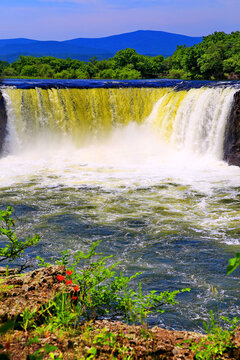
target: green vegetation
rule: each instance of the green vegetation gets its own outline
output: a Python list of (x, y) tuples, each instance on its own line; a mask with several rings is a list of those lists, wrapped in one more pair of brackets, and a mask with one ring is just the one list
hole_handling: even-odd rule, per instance
[(218, 320), (215, 319), (212, 311), (210, 311), (210, 320), (209, 324), (203, 321), (203, 323), (205, 330), (208, 335), (202, 338), (199, 343), (191, 343), (190, 348), (195, 354), (195, 360), (207, 360), (220, 359), (226, 350), (236, 348), (236, 344), (234, 344), (233, 339), (234, 335), (234, 331), (239, 323), (240, 319), (236, 318), (230, 321), (227, 317), (221, 317), (229, 325), (228, 329), (224, 329), (218, 324)]
[[(240, 318), (235, 317), (231, 320), (223, 316), (219, 319), (215, 318), (212, 309), (210, 312), (210, 319), (209, 323), (203, 322), (203, 325), (207, 335), (206, 337), (201, 339), (200, 342), (195, 343), (188, 341), (190, 344), (189, 348), (194, 352), (196, 360), (206, 360), (221, 359), (221, 357), (227, 350), (237, 348), (237, 347), (233, 340), (235, 331), (237, 327), (240, 323)], [(227, 268), (227, 274), (232, 273), (240, 264), (240, 253), (236, 253), (235, 257), (230, 259)], [(224, 320), (225, 324), (224, 329), (220, 324), (220, 319)]]
[(60, 59), (48, 56), (39, 58), (31, 56), (20, 56), (19, 59), (11, 64), (4, 63), (0, 69), (0, 74), (6, 77), (40, 78), (85, 79), (97, 78), (106, 79), (110, 78), (123, 79), (139, 79), (143, 77), (155, 77), (162, 69), (161, 67), (164, 60), (164, 56), (150, 57), (137, 54), (135, 50), (132, 49), (120, 50), (112, 59), (98, 61), (96, 58), (92, 58), (88, 63), (77, 60), (73, 60), (69, 58), (65, 59)]
[(166, 60), (169, 73), (172, 77), (200, 80), (203, 79), (209, 80), (232, 79), (240, 79), (240, 32), (237, 31), (230, 34), (226, 34), (223, 32), (215, 32), (214, 34), (204, 37), (202, 42), (192, 47), (187, 48), (183, 46), (178, 47), (174, 54)]
[[(36, 334), (44, 332), (56, 333), (60, 331), (67, 332), (69, 337), (73, 334), (90, 339), (92, 346), (87, 348), (86, 354), (80, 358), (85, 359), (94, 359), (102, 346), (109, 346), (112, 354), (111, 359), (129, 359), (133, 357), (123, 354), (131, 352), (129, 348), (119, 345), (115, 334), (104, 328), (100, 331), (93, 332), (91, 324), (95, 323), (98, 319), (124, 320), (130, 323), (146, 324), (149, 314), (164, 313), (163, 305), (176, 304), (175, 296), (183, 292), (191, 290), (187, 288), (170, 292), (165, 291), (158, 294), (154, 291), (144, 295), (140, 283), (136, 291), (129, 286), (130, 282), (141, 273), (137, 273), (129, 278), (121, 273), (117, 275), (115, 269), (118, 264), (106, 264), (111, 257), (102, 257), (102, 253), (97, 253), (96, 249), (99, 243), (95, 242), (87, 253), (79, 252), (72, 254), (68, 251), (64, 251), (61, 259), (55, 262), (64, 266), (65, 270), (64, 274), (58, 274), (57, 278), (60, 288), (49, 301), (35, 308), (30, 309), (26, 307), (24, 311), (0, 327), (0, 335), (19, 327), (23, 329), (26, 339), (29, 332)], [(9, 243), (0, 249), (2, 259), (11, 261), (20, 256), (27, 247), (34, 245), (39, 241), (39, 236), (35, 235), (32, 239), (28, 238), (25, 242), (20, 241), (12, 229), (14, 222), (11, 216), (13, 209), (9, 207), (6, 211), (0, 211), (0, 218), (2, 222), (0, 229), (0, 234), (6, 236)], [(27, 359), (62, 359), (62, 353), (58, 351), (56, 356), (57, 347), (46, 343), (43, 347), (39, 348), (34, 352), (28, 354)], [(31, 339), (26, 343), (30, 345), (40, 343), (37, 335)], [(41, 265), (49, 266), (42, 258), (38, 257)], [(6, 297), (6, 287), (2, 286), (1, 290)], [(4, 358), (9, 359), (6, 354)]]
[(236, 253), (234, 258), (229, 259), (229, 262), (227, 268), (227, 273), (228, 275), (234, 271), (239, 265), (240, 267), (240, 253)]
[[(103, 254), (96, 253), (96, 247), (100, 244), (97, 242), (92, 245), (87, 255), (79, 251), (73, 255), (73, 260), (68, 265), (68, 269), (65, 276), (59, 275), (58, 280), (68, 286), (66, 291), (59, 294), (47, 306), (43, 311), (47, 318), (46, 321), (59, 328), (64, 327), (70, 323), (75, 324), (82, 322), (104, 318), (113, 319), (120, 318), (132, 323), (144, 323), (150, 314), (159, 313), (163, 313), (165, 309), (161, 308), (166, 304), (176, 304), (175, 297), (182, 292), (191, 290), (186, 289), (169, 292), (165, 291), (158, 294), (153, 290), (148, 295), (143, 294), (140, 283), (137, 291), (131, 289), (129, 283), (141, 273), (137, 273), (130, 277), (125, 276), (121, 273), (117, 275), (115, 269), (118, 264), (115, 264), (107, 266), (107, 261), (110, 257), (98, 257)], [(66, 262), (66, 256), (64, 255), (64, 262)]]
[(240, 79), (240, 32), (236, 31), (229, 34), (222, 32), (215, 32), (214, 34), (204, 37), (202, 42), (191, 47), (182, 46), (178, 46), (173, 55), (165, 59), (162, 55), (152, 57), (138, 54), (134, 49), (127, 49), (118, 51), (113, 58), (98, 61), (96, 57), (93, 58), (87, 63), (83, 61), (68, 59), (59, 59), (54, 57), (46, 56), (40, 58), (31, 56), (20, 56), (18, 60), (10, 64), (4, 61), (0, 61), (0, 76), (8, 77), (37, 78), (72, 79), (124, 79), (169, 78), (200, 80)]
[[(0, 344), (0, 349), (10, 349), (15, 336), (14, 329), (22, 329), (22, 335), (17, 332), (18, 336), (24, 336), (27, 349), (27, 359), (37, 360), (50, 359), (66, 359), (63, 350), (62, 339), (69, 339), (67, 343), (69, 353), (67, 359), (105, 359), (106, 352), (109, 359), (115, 359), (130, 360), (136, 358), (135, 350), (132, 346), (132, 334), (117, 327), (112, 331), (104, 325), (99, 327), (99, 320), (103, 319), (114, 320), (123, 320), (131, 324), (142, 324), (142, 327), (136, 328), (134, 335), (141, 343), (154, 341), (154, 333), (147, 326), (147, 320), (150, 315), (164, 312), (164, 306), (177, 304), (175, 297), (182, 292), (191, 291), (188, 288), (170, 292), (164, 291), (158, 294), (154, 291), (144, 295), (140, 282), (137, 291), (129, 286), (131, 281), (141, 274), (139, 273), (129, 277), (115, 271), (118, 264), (112, 264), (111, 256), (103, 257), (101, 253), (96, 252), (99, 242), (95, 242), (87, 253), (79, 251), (73, 254), (67, 250), (62, 253), (62, 258), (54, 263), (62, 266), (63, 272), (57, 274), (58, 289), (48, 301), (39, 305), (39, 301), (30, 308), (26, 307), (24, 311), (20, 312), (0, 326), (0, 335), (5, 344)], [(237, 348), (234, 338), (235, 330), (240, 321), (237, 317), (230, 321), (227, 317), (220, 317), (229, 325), (224, 328), (220, 325), (220, 318), (216, 320), (212, 311), (210, 311), (210, 324), (204, 322), (204, 327), (208, 336), (201, 336), (196, 342), (192, 339), (182, 341), (178, 346), (191, 352), (196, 360), (224, 359), (224, 354)], [(7, 244), (0, 248), (1, 259), (11, 261), (21, 256), (26, 248), (36, 244), (40, 239), (37, 234), (23, 242), (19, 240), (12, 229), (14, 222), (11, 216), (13, 209), (9, 206), (6, 211), (0, 210), (0, 234), (7, 238)], [(11, 296), (11, 290), (15, 291), (18, 281), (13, 285), (4, 284), (4, 276), (1, 280), (0, 292), (5, 296)], [(240, 264), (240, 253), (228, 261), (228, 273), (234, 271)], [(38, 257), (39, 265), (50, 267), (42, 258)], [(0, 359), (10, 359), (7, 353), (1, 353)], [(18, 339), (14, 351), (18, 353)], [(75, 338), (75, 348), (70, 338)], [(15, 275), (15, 279), (21, 275)]]
[[(106, 262), (111, 256), (98, 258), (101, 254), (96, 252), (96, 248), (100, 242), (96, 242), (92, 246), (87, 254), (79, 251), (73, 255), (70, 263), (71, 254), (68, 250), (64, 251), (62, 259), (57, 261), (56, 263), (67, 267), (66, 276), (59, 275), (58, 280), (64, 282), (66, 286), (71, 286), (62, 292), (56, 295), (55, 299), (50, 302), (43, 311), (44, 317), (48, 318), (54, 326), (59, 327), (71, 324), (80, 320), (84, 321), (106, 317), (112, 318), (121, 317), (130, 322), (138, 322), (143, 323), (149, 314), (153, 313), (164, 312), (162, 308), (163, 304), (176, 304), (175, 298), (177, 294), (186, 291), (190, 291), (190, 289), (177, 290), (172, 292), (165, 291), (159, 294), (154, 291), (147, 295), (143, 295), (140, 282), (138, 291), (129, 288), (129, 282), (141, 274), (139, 272), (128, 278), (121, 273), (117, 277), (115, 269), (119, 263), (107, 266)], [(0, 234), (7, 238), (4, 243), (5, 247), (0, 247), (0, 261), (8, 260), (13, 261), (17, 258), (21, 257), (25, 249), (38, 243), (41, 237), (35, 234), (32, 238), (27, 237), (25, 241), (19, 240), (13, 229), (15, 223), (11, 216), (13, 209), (10, 206), (6, 211), (0, 210)], [(24, 331), (28, 326), (32, 322), (35, 314), (27, 309), (22, 315)], [(38, 257), (41, 265), (50, 266), (42, 258)]]
[[(32, 237), (27, 237), (25, 241), (19, 239), (13, 229), (15, 222), (11, 216), (13, 209), (9, 206), (6, 211), (0, 211), (0, 233), (4, 238), (4, 242), (3, 240), (4, 247), (0, 247), (0, 262), (6, 260), (13, 261), (17, 258), (21, 258), (21, 257), (26, 249), (38, 243), (40, 239), (40, 236), (36, 234)], [(22, 266), (20, 270), (26, 269), (26, 262)]]

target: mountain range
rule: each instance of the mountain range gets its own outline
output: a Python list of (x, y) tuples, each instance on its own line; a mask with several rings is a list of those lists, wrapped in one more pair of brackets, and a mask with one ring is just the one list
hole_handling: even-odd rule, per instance
[(98, 59), (106, 59), (114, 56), (117, 51), (127, 48), (134, 48), (140, 54), (152, 56), (163, 55), (164, 57), (171, 56), (176, 49), (177, 45), (181, 45), (192, 46), (202, 41), (202, 37), (193, 37), (160, 31), (142, 30), (99, 38), (78, 38), (70, 40), (60, 41), (42, 41), (23, 38), (9, 39), (4, 39), (0, 40), (0, 60), (4, 60), (10, 62), (14, 61), (21, 55), (28, 55), (40, 57), (43, 56), (52, 56), (60, 58), (69, 58), (87, 61), (92, 57), (96, 55)]

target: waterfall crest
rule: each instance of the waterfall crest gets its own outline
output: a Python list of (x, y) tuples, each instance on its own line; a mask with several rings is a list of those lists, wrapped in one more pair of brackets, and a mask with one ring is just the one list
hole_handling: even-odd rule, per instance
[(160, 138), (179, 150), (201, 154), (209, 154), (219, 159), (223, 159), (224, 134), (231, 111), (234, 98), (234, 94), (237, 90), (231, 87), (221, 88), (203, 88), (176, 91), (172, 88), (139, 88), (101, 89), (57, 89), (53, 88), (45, 89), (40, 88), (28, 89), (4, 88), (2, 92), (6, 105), (8, 117), (8, 136), (4, 144), (8, 152), (18, 151), (35, 142), (39, 137), (58, 140), (66, 138), (76, 146), (80, 146), (93, 139), (104, 139), (111, 134), (113, 129), (126, 126), (132, 122), (152, 128)]

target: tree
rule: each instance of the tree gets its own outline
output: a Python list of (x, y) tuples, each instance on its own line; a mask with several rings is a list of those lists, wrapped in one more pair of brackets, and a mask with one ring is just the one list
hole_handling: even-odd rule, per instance
[(10, 67), (7, 67), (4, 69), (2, 74), (4, 75), (2, 76), (17, 76), (18, 74), (18, 73), (13, 67), (9, 66)]
[(77, 79), (87, 79), (89, 78), (89, 74), (88, 73), (85, 69), (80, 68), (76, 70), (75, 73)]
[(114, 68), (118, 69), (121, 68), (122, 68), (130, 64), (134, 66), (135, 66), (138, 61), (139, 57), (139, 54), (134, 49), (126, 48), (125, 50), (121, 50), (117, 52), (113, 58), (114, 62)]
[(161, 74), (164, 70), (163, 61), (164, 63), (164, 56), (160, 55), (156, 56), (148, 59), (151, 63), (151, 73), (152, 75)]
[(207, 79), (222, 79), (224, 76), (223, 66), (223, 62), (225, 58), (225, 54), (224, 43), (221, 41), (217, 43), (213, 43), (208, 46), (205, 52), (197, 61), (197, 62), (200, 67), (200, 71), (204, 78)]
[(54, 77), (57, 79), (59, 78), (60, 79), (70, 79), (75, 78), (75, 74), (74, 70), (70, 70), (72, 69), (68, 70), (63, 70), (59, 73), (56, 73)]
[(5, 61), (0, 60), (0, 77), (4, 71), (8, 66), (9, 68), (9, 63)]
[(114, 70), (112, 69), (105, 69), (99, 72), (97, 77), (101, 79), (112, 79), (116, 78), (116, 75)]
[(141, 73), (133, 68), (133, 65), (129, 64), (131, 65), (126, 66), (121, 69), (117, 69), (115, 73), (115, 77), (118, 79), (141, 79)]
[(42, 64), (39, 68), (39, 73), (41, 77), (50, 78), (52, 78), (54, 75), (54, 69), (48, 64)]
[(230, 77), (234, 77), (234, 75), (238, 76), (240, 79), (240, 52), (239, 54), (233, 55), (233, 56), (229, 58), (224, 60), (223, 63), (223, 71), (227, 73), (229, 76)]
[(24, 65), (22, 69), (20, 74), (23, 76), (36, 77), (40, 75), (39, 71), (36, 65)]
[(231, 78), (235, 79), (240, 78), (240, 32), (237, 31), (227, 35), (223, 32), (216, 32), (203, 38), (202, 42), (190, 47), (182, 46), (178, 46), (173, 55), (165, 59), (162, 55), (152, 57), (138, 54), (135, 49), (128, 48), (118, 51), (113, 58), (98, 61), (96, 57), (91, 58), (88, 63), (78, 60), (69, 58), (63, 59), (59, 59), (54, 57), (46, 56), (40, 58), (31, 56), (20, 56), (18, 60), (14, 62), (10, 65), (5, 62), (0, 62), (0, 74), (7, 76), (25, 76), (32, 77), (36, 76), (45, 77), (64, 78), (68, 79), (73, 78), (113, 78), (124, 79), (155, 78), (164, 77), (184, 79), (218, 79)]

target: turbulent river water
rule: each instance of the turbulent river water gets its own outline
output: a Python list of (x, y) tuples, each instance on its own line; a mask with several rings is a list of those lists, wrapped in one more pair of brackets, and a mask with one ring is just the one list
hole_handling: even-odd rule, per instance
[(240, 201), (240, 168), (228, 165), (223, 160), (224, 134), (231, 110), (234, 94), (239, 86), (217, 84), (176, 89), (168, 84), (153, 87), (76, 89), (71, 82), (71, 87), (65, 88), (23, 86), (8, 84), (1, 89), (5, 101), (8, 118), (4, 155), (0, 160), (0, 196), (2, 210), (8, 205), (13, 206), (18, 219), (18, 230), (23, 233), (36, 232), (42, 236), (41, 244), (27, 252), (26, 258), (34, 257), (39, 254), (48, 260), (53, 256), (57, 258), (62, 250), (87, 250), (94, 241), (101, 240), (100, 249), (106, 255), (114, 254), (113, 261), (121, 261), (120, 267), (127, 275), (142, 271), (140, 278), (144, 291), (157, 290), (172, 290), (190, 287), (192, 292), (179, 295), (179, 305), (166, 308), (166, 314), (150, 318), (150, 323), (175, 329), (200, 330), (211, 308), (218, 314), (231, 317), (239, 314), (240, 306), (239, 270), (227, 277), (226, 272), (228, 260), (240, 247), (239, 209)]

